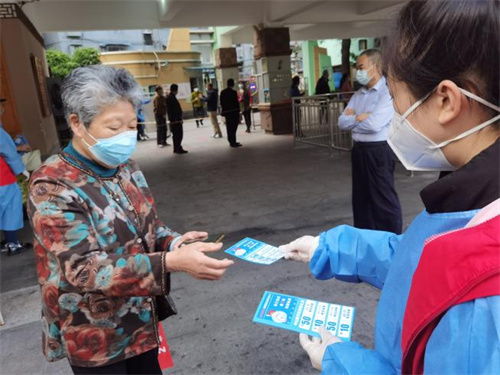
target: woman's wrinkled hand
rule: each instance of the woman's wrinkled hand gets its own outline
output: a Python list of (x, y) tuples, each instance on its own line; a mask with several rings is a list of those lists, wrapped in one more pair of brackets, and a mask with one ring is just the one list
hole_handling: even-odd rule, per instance
[(222, 243), (210, 243), (197, 242), (185, 245), (167, 253), (165, 260), (168, 272), (185, 272), (195, 278), (205, 280), (219, 280), (224, 274), (227, 268), (235, 263), (228, 259), (219, 260), (207, 256), (205, 253), (219, 251), (222, 247)]
[(187, 244), (193, 243), (199, 241), (205, 240), (208, 236), (207, 232), (192, 231), (184, 233), (178, 240), (177, 239), (174, 245), (173, 250), (175, 250)]

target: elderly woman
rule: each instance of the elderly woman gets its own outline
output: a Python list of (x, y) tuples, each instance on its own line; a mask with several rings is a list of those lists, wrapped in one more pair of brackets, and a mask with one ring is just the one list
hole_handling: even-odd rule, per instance
[(158, 322), (176, 312), (168, 296), (171, 272), (182, 271), (200, 279), (218, 280), (233, 262), (209, 258), (203, 253), (220, 250), (221, 244), (194, 242), (207, 236), (205, 232), (189, 232), (181, 236), (160, 222), (151, 192), (142, 173), (135, 162), (129, 159), (136, 146), (136, 109), (141, 102), (142, 90), (126, 70), (99, 65), (75, 69), (64, 81), (62, 96), (68, 122), (74, 134), (72, 142), (59, 154), (51, 157), (31, 176), (29, 200), (29, 212), (35, 238), (35, 251), (43, 308), (43, 350), (49, 362), (67, 357), (75, 374), (84, 373), (134, 373), (162, 374), (157, 362)]

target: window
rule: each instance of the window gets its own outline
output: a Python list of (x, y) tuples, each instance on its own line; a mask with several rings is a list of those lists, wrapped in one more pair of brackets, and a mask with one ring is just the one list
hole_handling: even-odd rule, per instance
[(368, 48), (367, 45), (367, 41), (366, 39), (362, 39), (358, 41), (358, 49), (361, 51), (366, 50)]
[(124, 51), (128, 50), (128, 46), (123, 44), (106, 44), (108, 45), (101, 46), (101, 50), (107, 52)]
[(68, 37), (66, 38), (73, 39), (81, 39), (82, 37), (82, 32), (67, 32), (66, 36)]
[(80, 44), (71, 44), (69, 47), (69, 53), (72, 54), (74, 53), (76, 49), (80, 48), (83, 46)]
[(143, 33), (144, 44), (152, 47), (153, 43), (152, 33), (145, 33), (147, 32)]

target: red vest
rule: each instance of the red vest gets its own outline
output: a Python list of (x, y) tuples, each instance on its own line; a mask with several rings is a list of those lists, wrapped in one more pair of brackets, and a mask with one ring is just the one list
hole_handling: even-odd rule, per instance
[(403, 324), (402, 341), (402, 374), (423, 374), (426, 345), (433, 331), (446, 311), (455, 305), (476, 299), (500, 294), (500, 215), (476, 226), (462, 229), (444, 234), (427, 242), (412, 280), (412, 284), (407, 302)]
[(12, 184), (16, 182), (16, 177), (12, 171), (10, 167), (4, 159), (0, 156), (0, 186), (3, 186)]

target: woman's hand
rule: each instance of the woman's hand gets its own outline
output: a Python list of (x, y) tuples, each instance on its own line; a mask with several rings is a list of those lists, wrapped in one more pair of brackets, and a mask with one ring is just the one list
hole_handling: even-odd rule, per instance
[(287, 244), (279, 247), (279, 248), (284, 254), (285, 259), (288, 259), (308, 263), (312, 257), (319, 244), (319, 237), (307, 236), (303, 236)]
[(175, 250), (184, 245), (195, 242), (204, 240), (208, 237), (208, 233), (206, 232), (191, 231), (184, 234), (177, 240), (176, 241), (174, 245), (173, 250)]
[(198, 279), (213, 280), (217, 280), (221, 278), (228, 267), (235, 263), (228, 259), (218, 260), (207, 256), (204, 252), (212, 252), (219, 251), (222, 247), (222, 243), (210, 243), (196, 242), (191, 244), (185, 245), (167, 253), (165, 259), (166, 267), (169, 272), (183, 272), (187, 273), (193, 277)]

